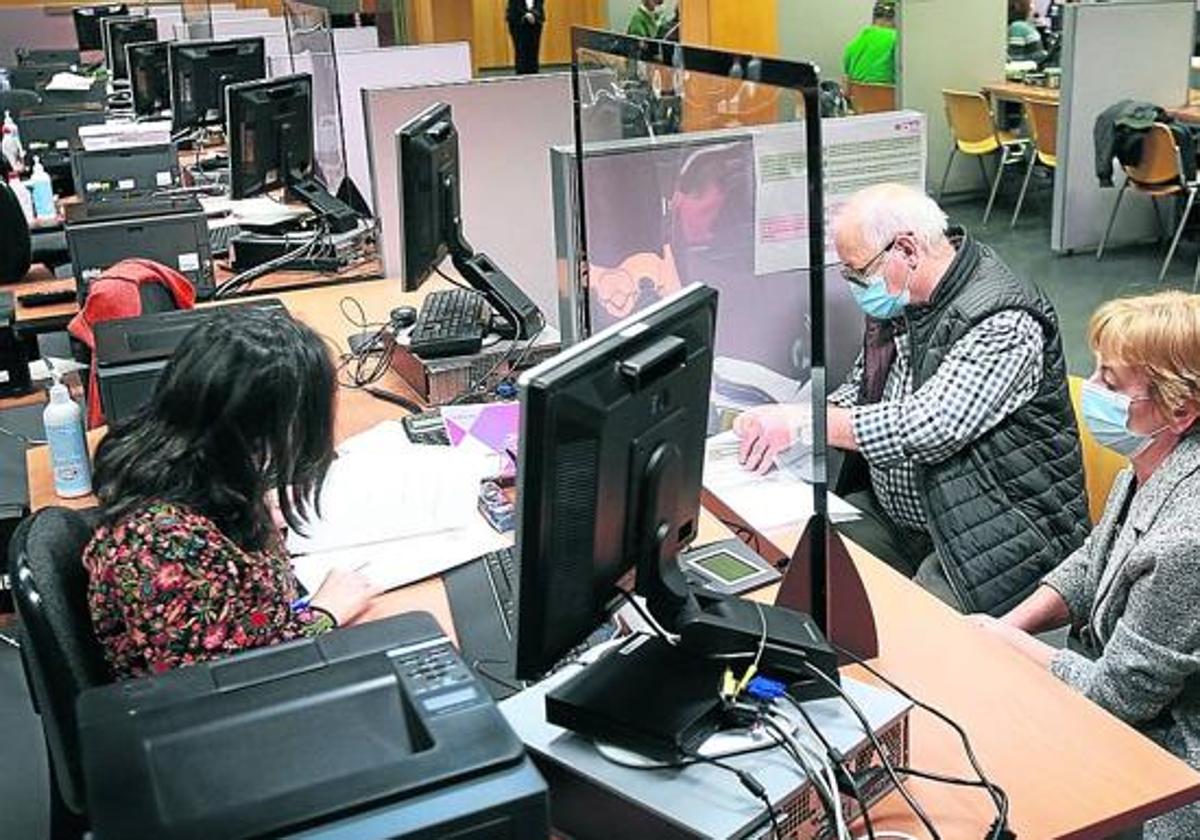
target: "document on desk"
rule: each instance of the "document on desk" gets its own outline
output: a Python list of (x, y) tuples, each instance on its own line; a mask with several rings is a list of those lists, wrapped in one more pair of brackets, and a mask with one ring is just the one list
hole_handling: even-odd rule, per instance
[[(703, 486), (742, 518), (751, 528), (761, 532), (805, 523), (813, 511), (812, 486), (793, 468), (775, 468), (763, 476), (743, 468), (738, 459), (739, 440), (731, 430), (711, 437), (707, 440), (703, 477)], [(830, 492), (827, 497), (830, 520), (834, 522), (846, 521), (861, 516), (858, 510)]]
[(511, 544), (511, 536), (499, 534), (486, 523), (476, 508), (481, 477), (494, 469), (494, 460), (450, 447), (413, 445), (399, 422), (385, 422), (342, 443), (322, 489), (321, 516), (309, 524), (306, 535), (289, 533), (288, 546), (297, 578), (310, 591), (315, 591), (334, 567), (361, 571), (384, 589), (396, 588), (429, 577)]

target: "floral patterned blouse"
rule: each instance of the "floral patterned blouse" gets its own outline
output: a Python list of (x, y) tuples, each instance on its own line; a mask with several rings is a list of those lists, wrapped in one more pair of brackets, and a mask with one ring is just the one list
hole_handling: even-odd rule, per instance
[(325, 631), (333, 625), (328, 616), (309, 610), (292, 611), (298, 591), (287, 554), (279, 548), (245, 553), (205, 517), (172, 503), (151, 503), (112, 526), (99, 528), (86, 548), (82, 558), (89, 575), (88, 603), (93, 627), (116, 677), (122, 679), (152, 674), (254, 648)]

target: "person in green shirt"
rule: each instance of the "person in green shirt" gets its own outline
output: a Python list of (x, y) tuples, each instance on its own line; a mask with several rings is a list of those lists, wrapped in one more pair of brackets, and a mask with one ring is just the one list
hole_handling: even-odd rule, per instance
[(843, 56), (843, 71), (847, 80), (861, 83), (895, 85), (895, 51), (897, 36), (895, 25), (895, 0), (879, 0), (874, 4), (872, 25), (866, 27), (846, 46)]
[(639, 37), (650, 38), (659, 38), (662, 29), (661, 10), (665, 0), (642, 0), (631, 16), (627, 29), (627, 34)]

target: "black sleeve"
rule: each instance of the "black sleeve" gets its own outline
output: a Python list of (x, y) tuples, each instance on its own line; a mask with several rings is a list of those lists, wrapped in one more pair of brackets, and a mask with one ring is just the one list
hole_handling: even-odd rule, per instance
[(12, 283), (23, 279), (29, 269), (31, 258), (30, 232), (24, 214), (16, 197), (5, 183), (0, 183), (0, 283)]

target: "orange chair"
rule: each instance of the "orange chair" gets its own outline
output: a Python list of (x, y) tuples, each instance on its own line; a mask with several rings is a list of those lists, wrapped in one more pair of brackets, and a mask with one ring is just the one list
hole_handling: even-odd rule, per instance
[(989, 199), (983, 220), (986, 226), (995, 200), (1001, 178), (1006, 167), (1023, 162), (1028, 140), (998, 129), (988, 100), (982, 93), (944, 89), (943, 94), (947, 120), (954, 144), (948, 160), (939, 191), (939, 198), (944, 194), (945, 186), (956, 154), (961, 153), (978, 159), (985, 186), (989, 186), (984, 157), (999, 154), (995, 178), (991, 183)]
[(1187, 194), (1186, 206), (1177, 226), (1157, 279), (1161, 282), (1168, 268), (1191, 212), (1200, 184), (1200, 179), (1189, 182), (1186, 178), (1180, 152), (1170, 128), (1160, 123), (1154, 123), (1143, 139), (1141, 161), (1135, 166), (1121, 166), (1126, 177), (1119, 190), (1106, 228), (1097, 251), (1097, 260), (1101, 259), (1124, 194), (1131, 187), (1136, 191), (1149, 196), (1153, 202), (1156, 219), (1162, 232), (1162, 223), (1158, 208), (1158, 198)]
[(1110, 449), (1101, 445), (1091, 434), (1082, 420), (1081, 399), (1083, 378), (1076, 376), (1069, 376), (1069, 389), (1080, 435), (1086, 491), (1088, 496), (1089, 515), (1093, 525), (1097, 523), (1102, 515), (1109, 492), (1117, 474), (1127, 466), (1129, 462), (1125, 457)]
[(875, 84), (851, 81), (846, 81), (846, 94), (855, 114), (865, 114), (896, 110), (896, 89), (894, 85)]
[(1057, 103), (1034, 100), (1024, 100), (1024, 107), (1033, 142), (1033, 152), (1029, 157), (1027, 169), (1011, 222), (1010, 227), (1015, 228), (1026, 194), (1035, 165), (1040, 164), (1053, 172), (1056, 168), (1056, 150), (1058, 107)]

